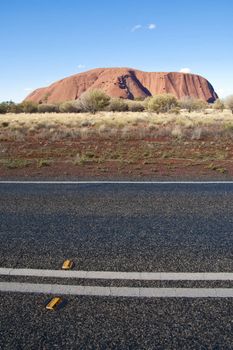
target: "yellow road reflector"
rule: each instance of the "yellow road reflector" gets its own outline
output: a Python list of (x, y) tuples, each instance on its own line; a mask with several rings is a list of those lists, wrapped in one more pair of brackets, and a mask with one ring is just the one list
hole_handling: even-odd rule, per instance
[(46, 305), (46, 309), (50, 310), (54, 310), (59, 306), (57, 305), (61, 304), (62, 300), (60, 297), (55, 297)]
[(74, 264), (73, 261), (69, 260), (65, 260), (62, 266), (62, 269), (67, 270), (68, 270), (72, 269)]

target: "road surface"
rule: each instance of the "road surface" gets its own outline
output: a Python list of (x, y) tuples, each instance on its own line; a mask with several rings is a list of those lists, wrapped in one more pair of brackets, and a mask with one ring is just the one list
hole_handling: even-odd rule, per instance
[[(105, 183), (101, 184), (77, 183), (0, 183), (0, 326), (0, 348), (7, 349), (86, 349), (233, 349), (233, 183), (180, 184), (174, 183), (136, 183)], [(45, 309), (46, 302), (54, 295), (63, 297), (65, 302), (59, 310), (51, 312)], [(64, 259), (72, 259), (75, 263), (74, 269), (68, 272), (60, 271)]]

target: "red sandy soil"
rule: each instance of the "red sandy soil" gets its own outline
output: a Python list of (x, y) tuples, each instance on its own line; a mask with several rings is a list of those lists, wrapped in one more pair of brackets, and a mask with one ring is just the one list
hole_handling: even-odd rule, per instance
[(48, 87), (38, 89), (32, 92), (25, 100), (41, 103), (55, 103), (78, 99), (83, 93), (91, 89), (100, 89), (107, 93), (110, 97), (116, 97), (132, 99), (137, 98), (144, 98), (148, 96), (159, 94), (170, 93), (174, 95), (179, 99), (185, 96), (191, 96), (209, 102), (214, 102), (218, 97), (210, 83), (204, 78), (198, 75), (173, 72), (168, 73), (162, 72), (145, 72), (128, 68), (99, 68), (71, 76), (56, 82)]
[(110, 180), (119, 179), (133, 179), (138, 180), (155, 179), (172, 179), (176, 180), (189, 179), (215, 179), (220, 180), (233, 178), (233, 144), (229, 141), (198, 140), (189, 141), (173, 140), (165, 138), (161, 139), (128, 140), (90, 139), (53, 142), (45, 141), (39, 142), (33, 139), (23, 142), (6, 141), (1, 143), (0, 168), (0, 179), (41, 179), (106, 179)]

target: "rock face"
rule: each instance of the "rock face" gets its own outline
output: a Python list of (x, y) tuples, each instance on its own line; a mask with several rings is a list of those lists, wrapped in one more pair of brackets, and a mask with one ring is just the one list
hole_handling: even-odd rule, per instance
[(110, 96), (128, 99), (141, 98), (157, 94), (170, 93), (174, 95), (179, 99), (185, 96), (191, 96), (211, 103), (215, 101), (218, 97), (210, 83), (204, 78), (198, 75), (172, 72), (168, 73), (162, 72), (145, 72), (128, 68), (99, 68), (71, 76), (56, 82), (47, 87), (37, 89), (28, 96), (25, 100), (41, 103), (54, 103), (77, 99), (86, 91), (90, 89), (100, 89), (104, 91)]

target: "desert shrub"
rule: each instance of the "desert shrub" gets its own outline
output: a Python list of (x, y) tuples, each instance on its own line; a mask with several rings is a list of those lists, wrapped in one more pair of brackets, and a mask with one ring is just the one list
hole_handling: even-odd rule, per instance
[(138, 101), (141, 102), (145, 100), (147, 98), (145, 97), (136, 97), (135, 96), (134, 101)]
[(227, 97), (225, 101), (225, 103), (227, 107), (227, 109), (228, 107), (231, 111), (233, 115), (233, 95), (232, 95), (228, 97)]
[(11, 105), (10, 108), (9, 112), (12, 113), (21, 113), (23, 112), (23, 108), (22, 108), (21, 104), (15, 104), (15, 103)]
[(58, 106), (54, 104), (39, 104), (38, 107), (38, 112), (40, 113), (44, 113), (48, 112), (46, 113), (58, 112), (59, 110)]
[(160, 113), (164, 113), (168, 112), (172, 109), (176, 107), (178, 107), (178, 102), (175, 96), (174, 96), (170, 94), (165, 94), (161, 95), (156, 95), (151, 98), (147, 99), (146, 98), (146, 103), (148, 110), (153, 112)]
[(222, 111), (224, 110), (225, 106), (223, 101), (219, 99), (218, 99), (214, 102), (213, 107), (213, 109)]
[(149, 109), (148, 106), (149, 102), (152, 98), (152, 96), (147, 96), (149, 97), (145, 98), (144, 103), (143, 101), (144, 108), (148, 110)]
[(203, 110), (207, 108), (207, 104), (205, 101), (192, 97), (186, 96), (188, 97), (183, 97), (179, 102), (179, 104), (180, 108), (188, 110), (189, 113), (193, 111), (199, 111)]
[(3, 103), (0, 103), (0, 114), (4, 114), (7, 113), (8, 106), (7, 105), (5, 102), (1, 102)]
[(16, 105), (13, 101), (8, 101), (0, 103), (0, 114), (10, 113), (14, 113), (15, 111), (13, 110), (17, 107), (17, 103)]
[(36, 113), (38, 110), (38, 104), (34, 102), (30, 101), (24, 101), (18, 105), (19, 107), (22, 111), (22, 112), (27, 113)]
[(108, 111), (119, 112), (129, 111), (128, 110), (128, 105), (125, 100), (117, 98), (112, 98), (110, 101), (110, 102), (107, 108)]
[(59, 106), (59, 111), (63, 113), (79, 113), (83, 111), (82, 107), (81, 106), (79, 101), (68, 101), (61, 103)]
[(8, 122), (3, 122), (1, 123), (2, 127), (6, 128), (11, 124)]
[(145, 110), (145, 108), (143, 104), (138, 102), (130, 102), (128, 106), (129, 110), (129, 111), (134, 112), (141, 112)]
[(82, 94), (79, 100), (81, 106), (84, 111), (93, 113), (93, 114), (97, 112), (97, 111), (101, 111), (105, 109), (109, 104), (110, 100), (110, 97), (106, 95), (103, 91), (99, 90), (91, 90)]

